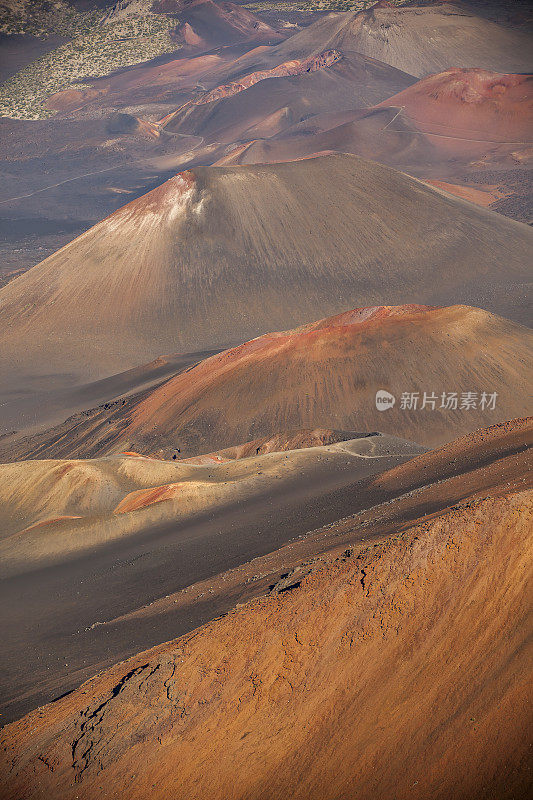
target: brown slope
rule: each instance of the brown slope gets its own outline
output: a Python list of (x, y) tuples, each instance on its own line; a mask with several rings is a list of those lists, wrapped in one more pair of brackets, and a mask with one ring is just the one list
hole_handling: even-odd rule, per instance
[(282, 162), (315, 155), (324, 151), (350, 153), (401, 169), (426, 172), (436, 165), (442, 166), (444, 160), (442, 154), (433, 145), (431, 140), (419, 131), (416, 125), (398, 115), (398, 108), (373, 108), (315, 115), (299, 123), (288, 126), (289, 120), (285, 114), (284, 126), (278, 129), (265, 127), (271, 118), (246, 130), (243, 135), (256, 137), (249, 142), (228, 147), (228, 152), (216, 163), (226, 165)]
[[(196, 88), (205, 82), (216, 85), (216, 74), (222, 69), (230, 69), (233, 62), (249, 50), (270, 51), (272, 45), (284, 39), (286, 34), (279, 33), (245, 9), (234, 4), (209, 0), (193, 0), (185, 3), (174, 3), (179, 21), (174, 37), (180, 46), (176, 53), (128, 68), (89, 82), (90, 86), (82, 89), (69, 89), (54, 94), (47, 100), (46, 107), (61, 113), (82, 112), (83, 116), (94, 116), (94, 109), (100, 107), (148, 105), (185, 94), (196, 94)], [(158, 9), (167, 13), (170, 9)]]
[(179, 22), (175, 35), (178, 42), (192, 50), (203, 50), (244, 43), (272, 43), (280, 40), (283, 36), (259, 17), (240, 5), (222, 0), (155, 0), (153, 8), (156, 11), (179, 14)]
[[(285, 466), (284, 477), (256, 497), (243, 495), (240, 503), (214, 505), (211, 512), (186, 517), (182, 525), (180, 502), (170, 498), (128, 513), (59, 520), (30, 529), (5, 541), (2, 560), (3, 573), (11, 577), (0, 585), (2, 606), (10, 611), (0, 620), (4, 669), (0, 677), (3, 719), (12, 719), (74, 687), (103, 667), (187, 631), (227, 610), (240, 600), (259, 595), (281, 579), (288, 585), (296, 580), (287, 575), (299, 563), (304, 574), (318, 554), (403, 529), (471, 496), (482, 497), (531, 486), (531, 419), (512, 421), (471, 435), (374, 478), (376, 460), (362, 458), (364, 439), (357, 444), (358, 457), (348, 465), (334, 455), (335, 447), (315, 462), (316, 472), (301, 473), (302, 461), (291, 477)], [(108, 476), (121, 474), (117, 467), (122, 462), (129, 480), (149, 480), (172, 469), (172, 464), (137, 459), (84, 462), (89, 469), (107, 467)], [(54, 472), (55, 465), (44, 461), (17, 465), (21, 477)], [(82, 471), (83, 461), (71, 474), (55, 475), (57, 487), (63, 491)], [(287, 467), (294, 463), (293, 458), (314, 458), (299, 451), (288, 455)], [(366, 439), (368, 456), (380, 440), (375, 435)], [(391, 459), (381, 458), (382, 468), (387, 468)], [(327, 526), (307, 536), (301, 536), (319, 526)], [(26, 619), (33, 619), (30, 631)], [(82, 511), (79, 507), (62, 511)]]
[(14, 390), (28, 376), (54, 376), (56, 388), (74, 381), (94, 379), (144, 363), (165, 352), (210, 350), (272, 330), (282, 329), (353, 306), (418, 301), (426, 303), (470, 302), (523, 321), (528, 313), (524, 290), (532, 232), (529, 228), (448, 197), (400, 173), (351, 156), (335, 155), (292, 163), (253, 167), (199, 168), (175, 177), (154, 191), (119, 210), (36, 267), (0, 290), (0, 324), (4, 332), (0, 369)]
[[(340, 38), (336, 35), (346, 27), (346, 14), (333, 14), (288, 38), (276, 45), (255, 45), (251, 40), (247, 46), (218, 48), (208, 52), (179, 50), (176, 55), (137, 66), (90, 82), (90, 88), (60, 92), (48, 99), (48, 106), (58, 111), (90, 118), (103, 113), (102, 108), (131, 108), (139, 114), (139, 105), (145, 105), (150, 120), (156, 119), (162, 104), (167, 104), (168, 112), (175, 111), (189, 101), (199, 100), (227, 84), (239, 84), (253, 75), (277, 71), (288, 62), (304, 62), (319, 57), (321, 53), (332, 49), (329, 44), (335, 38), (339, 39), (339, 52), (342, 56), (342, 63), (327, 71), (329, 99), (320, 95), (320, 89), (326, 79), (315, 75), (314, 79), (286, 81), (282, 84), (291, 104), (297, 104), (304, 91), (308, 115), (314, 106), (334, 108), (341, 102), (343, 107), (364, 106), (378, 102), (410, 85), (414, 78), (390, 66), (365, 57), (351, 47), (349, 37)], [(255, 91), (247, 93), (246, 112), (249, 117), (261, 93)], [(190, 110), (186, 116), (188, 127), (194, 124), (198, 129), (206, 115), (197, 110), (190, 121)], [(226, 101), (220, 109), (220, 102), (214, 107), (218, 113), (235, 105), (242, 117), (245, 113), (243, 106)], [(264, 91), (266, 103), (271, 102), (269, 92)], [(182, 126), (184, 116), (180, 113), (178, 122)], [(202, 127), (201, 135), (205, 136), (210, 132)], [(168, 128), (177, 131), (177, 122)], [(295, 86), (300, 86), (300, 93), (294, 91)], [(211, 105), (208, 110), (215, 114)]]
[(429, 136), (434, 147), (457, 157), (480, 157), (488, 152), (506, 147), (507, 151), (526, 150), (533, 142), (533, 79), (528, 75), (505, 75), (478, 69), (464, 69), (454, 68), (425, 79), (383, 102), (380, 106), (396, 106), (403, 117), (415, 124), (420, 131)]
[[(394, 466), (425, 451), (421, 446), (387, 435), (353, 433), (351, 439), (290, 449), (281, 445), (284, 437), (271, 441), (271, 449), (257, 445), (252, 451), (247, 443), (229, 451), (231, 457), (210, 455), (193, 459), (164, 461), (129, 452), (108, 458), (93, 459), (33, 460), (0, 465), (0, 533), (3, 575), (23, 573), (35, 566), (63, 560), (77, 552), (89, 552), (102, 543), (157, 527), (166, 522), (183, 524), (207, 513), (218, 514), (235, 503), (247, 504), (251, 508), (261, 503), (265, 496), (281, 492), (284, 497), (288, 487), (297, 483), (314, 487), (316, 497), (327, 488), (349, 484)], [(73, 529), (68, 527), (68, 520), (79, 520)], [(293, 437), (294, 444), (306, 444)], [(283, 503), (270, 500), (283, 508)]]
[(86, 799), (187, 797), (253, 800), (290, 797), (314, 800), (344, 797), (404, 798), (453, 800), (526, 797), (530, 788), (527, 730), (531, 720), (527, 699), (531, 660), (531, 623), (526, 599), (531, 570), (533, 493), (523, 492), (464, 504), (430, 522), (370, 547), (359, 547), (325, 563), (288, 592), (252, 602), (190, 635), (141, 654), (94, 678), (77, 691), (7, 727), (3, 732), (2, 777), (4, 797)]
[[(274, 81), (280, 78), (306, 76), (319, 70), (325, 70), (342, 60), (342, 54), (334, 50), (327, 50), (309, 58), (286, 61), (270, 69), (254, 71), (241, 76), (238, 80), (234, 80), (226, 84), (219, 85), (192, 99), (158, 121), (161, 131), (181, 129), (183, 120), (187, 120), (188, 126), (191, 130), (190, 116), (195, 114), (198, 108), (206, 106), (203, 116), (212, 117), (219, 108), (220, 102), (245, 92), (257, 84), (264, 81)], [(199, 128), (197, 119), (193, 124), (192, 128), (201, 129), (203, 138), (208, 137), (208, 132), (202, 123)], [(239, 121), (240, 126), (244, 125), (248, 124), (247, 116)], [(223, 137), (222, 132), (217, 132), (219, 138)], [(263, 108), (262, 114), (266, 113)]]
[(486, 19), (460, 4), (444, 3), (440, 4), (400, 7), (379, 5), (356, 15), (338, 35), (342, 38), (348, 37), (353, 48), (364, 55), (377, 59), (417, 77), (422, 77), (454, 67), (473, 67), (505, 73), (523, 73), (532, 71), (531, 36), (525, 31), (509, 28)]
[[(241, 133), (252, 140), (231, 147), (218, 163), (227, 165), (285, 161), (325, 151), (352, 153), (402, 169), (417, 177), (431, 178), (430, 183), (485, 207), (503, 198), (514, 197), (519, 206), (508, 215), (523, 220), (528, 220), (528, 203), (523, 190), (519, 196), (517, 182), (527, 183), (532, 145), (533, 123), (531, 80), (529, 76), (500, 74), (477, 69), (454, 68), (420, 81), (371, 109), (317, 114), (295, 125), (294, 113), (289, 119), (286, 108)], [(495, 169), (504, 171), (492, 178), (498, 181), (483, 191), (484, 174), (493, 175)], [(478, 186), (475, 177), (464, 178), (470, 169), (478, 172)]]
[[(380, 430), (432, 447), (488, 424), (529, 413), (532, 331), (481, 310), (462, 306), (443, 308), (405, 306), (358, 309), (293, 330), (269, 334), (207, 359), (145, 393), (70, 418), (62, 425), (28, 438), (12, 437), (5, 440), (0, 451), (2, 459), (90, 456), (131, 450), (148, 454), (186, 457), (292, 428), (323, 426), (337, 429)], [(395, 395), (397, 404), (385, 411), (376, 410), (375, 396), (381, 388)], [(418, 394), (417, 409), (402, 408), (401, 399), (403, 392)], [(495, 408), (481, 408), (481, 393), (497, 393)], [(457, 393), (458, 409), (442, 407), (442, 394)], [(476, 392), (475, 407), (461, 407), (462, 394)], [(424, 392), (437, 398), (422, 410)]]
[[(248, 129), (261, 123), (266, 118), (287, 107), (292, 115), (285, 123), (285, 127), (319, 113), (365, 108), (379, 102), (412, 84), (414, 79), (394, 68), (340, 47), (317, 49), (306, 42), (308, 50), (302, 47), (275, 48), (256, 59), (244, 58), (235, 62), (231, 69), (226, 66), (215, 75), (216, 82), (203, 81), (213, 90), (194, 99), (192, 104), (178, 108), (166, 128), (167, 132), (202, 135), (206, 141), (230, 142), (245, 136)], [(317, 64), (314, 68), (306, 67), (291, 77), (279, 77), (275, 80), (257, 82), (249, 88), (231, 96), (224, 96), (224, 70), (229, 85), (245, 85), (251, 76), (282, 70), (284, 64)], [(328, 52), (336, 54), (329, 64), (320, 62)], [(221, 93), (220, 99), (215, 98), (216, 91)], [(203, 101), (212, 96), (210, 103)]]

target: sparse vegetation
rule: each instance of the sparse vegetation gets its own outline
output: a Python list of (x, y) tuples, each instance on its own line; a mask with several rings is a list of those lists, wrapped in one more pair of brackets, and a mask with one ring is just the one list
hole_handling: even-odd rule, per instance
[(288, 12), (309, 11), (315, 10), (320, 11), (334, 11), (363, 10), (375, 4), (378, 0), (308, 0), (308, 2), (295, 0), (292, 2), (290, 0), (283, 2), (252, 2), (245, 5), (248, 10), (253, 12), (270, 11)]
[(79, 12), (63, 3), (56, 3), (48, 13), (39, 5), (30, 16), (0, 20), (2, 32), (31, 34), (45, 39), (52, 33), (72, 37), (70, 41), (53, 50), (19, 71), (0, 86), (0, 115), (20, 119), (40, 119), (52, 116), (53, 112), (44, 108), (43, 102), (54, 93), (70, 88), (82, 88), (87, 85), (82, 82), (84, 78), (104, 76), (120, 68), (144, 61), (177, 49), (176, 44), (171, 40), (170, 31), (176, 24), (176, 20), (161, 14), (153, 14), (148, 11), (109, 18), (106, 12), (98, 11)]
[(90, 24), (99, 20), (102, 16), (102, 12), (97, 10), (82, 12), (77, 11), (74, 7), (61, 0), (51, 3), (44, 0), (35, 0), (31, 2), (20, 0), (19, 4), (13, 3), (8, 7), (0, 5), (0, 34), (7, 35), (31, 35), (44, 40), (52, 35), (71, 37), (84, 32)]
[[(347, 11), (354, 10), (358, 11), (367, 9), (376, 4), (377, 0), (311, 0), (298, 2), (298, 0), (287, 0), (280, 2), (270, 2), (263, 0), (263, 2), (250, 2), (244, 6), (251, 12), (272, 11), (287, 12), (310, 11), (314, 10), (321, 11)], [(396, 6), (407, 5), (414, 0), (390, 0), (391, 4)]]

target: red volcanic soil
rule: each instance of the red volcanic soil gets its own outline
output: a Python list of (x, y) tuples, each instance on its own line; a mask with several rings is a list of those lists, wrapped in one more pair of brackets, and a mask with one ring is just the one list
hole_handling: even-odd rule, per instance
[[(275, 30), (252, 13), (241, 6), (226, 2), (215, 2), (211, 0), (186, 0), (180, 1), (165, 0), (154, 3), (154, 9), (166, 13), (179, 13), (179, 24), (173, 35), (177, 45), (182, 45), (176, 57), (162, 63), (146, 64), (123, 70), (111, 76), (92, 81), (91, 89), (71, 89), (54, 94), (46, 102), (46, 107), (52, 110), (71, 113), (87, 105), (94, 105), (95, 101), (103, 101), (111, 106), (118, 101), (125, 105), (141, 101), (151, 102), (158, 97), (151, 87), (161, 87), (173, 92), (194, 89), (195, 83), (232, 58), (231, 52), (226, 55), (223, 47), (230, 45), (238, 45), (252, 49), (262, 45), (271, 45), (282, 41), (286, 35)], [(208, 50), (215, 51), (205, 55), (201, 54)]]
[[(288, 576), (270, 596), (253, 600), (191, 633), (142, 653), (103, 672), (68, 695), (10, 725), (2, 731), (0, 790), (5, 798), (80, 800), (135, 800), (194, 797), (198, 800), (264, 800), (372, 797), (378, 800), (453, 800), (527, 797), (531, 786), (529, 766), (531, 631), (528, 596), (533, 550), (533, 492), (489, 492), (481, 499), (468, 499), (424, 522), (370, 544), (355, 544)], [(347, 521), (355, 541), (357, 520)]]
[(139, 490), (129, 494), (118, 504), (112, 513), (119, 514), (126, 513), (147, 507), (154, 504), (179, 497), (181, 483), (175, 483), (173, 484), (166, 484), (148, 489)]
[(270, 70), (265, 70), (249, 74), (238, 81), (217, 88), (209, 92), (197, 101), (198, 104), (208, 103), (222, 98), (231, 96), (254, 85), (261, 80), (278, 77), (295, 76), (331, 66), (342, 58), (342, 54), (334, 50), (329, 50), (301, 61), (297, 60), (286, 62)]
[(25, 528), (23, 532), (31, 531), (31, 530), (49, 525), (53, 525), (58, 522), (65, 520), (81, 519), (80, 515), (62, 515), (58, 516), (39, 521)]
[(397, 106), (403, 116), (416, 125), (419, 130), (430, 137), (433, 145), (437, 148), (458, 153), (474, 153), (487, 144), (503, 144), (512, 145), (514, 150), (520, 144), (526, 145), (533, 140), (533, 77), (525, 75), (506, 75), (478, 69), (464, 69), (454, 68), (442, 73), (430, 76), (381, 103), (377, 107)]
[(53, 94), (47, 99), (44, 105), (47, 109), (59, 112), (68, 111), (73, 111), (101, 96), (106, 91), (103, 87), (98, 89), (94, 88), (74, 89), (64, 90)]
[(232, 83), (217, 87), (193, 100), (189, 101), (178, 109), (158, 121), (159, 125), (163, 127), (182, 113), (192, 106), (203, 105), (236, 95), (263, 80), (283, 77), (300, 75), (329, 67), (341, 59), (342, 55), (334, 50), (329, 50), (304, 60), (295, 60), (286, 62), (271, 69), (253, 72)]
[[(40, 264), (0, 289), (0, 326), (4, 332), (0, 360), (12, 398), (15, 378), (43, 374), (43, 384), (55, 392), (68, 383), (95, 381), (150, 361), (162, 353), (194, 353), (227, 347), (271, 330), (284, 330), (349, 308), (410, 303), (486, 305), (490, 310), (520, 321), (527, 318), (526, 290), (532, 229), (455, 199), (388, 167), (347, 155), (335, 154), (289, 163), (240, 167), (195, 168), (179, 175), (115, 212)], [(355, 427), (333, 421), (294, 419), (264, 434), (301, 426)], [(246, 430), (236, 440), (216, 443), (215, 448), (254, 438), (262, 432)]]
[[(484, 424), (475, 411), (471, 416), (424, 410), (407, 413), (398, 406), (384, 414), (375, 410), (374, 395), (378, 388), (386, 388), (400, 398), (406, 380), (417, 385), (412, 391), (423, 392), (424, 380), (439, 396), (446, 391), (445, 383), (477, 381), (494, 384), (492, 391), (502, 391), (500, 419), (527, 413), (527, 390), (501, 380), (501, 369), (509, 369), (515, 382), (527, 362), (526, 350), (531, 353), (526, 330), (480, 311), (463, 307), (444, 309), (412, 305), (399, 307), (374, 307), (355, 310), (287, 332), (266, 335), (213, 357), (162, 385), (128, 412), (128, 426), (121, 433), (136, 443), (138, 435), (161, 442), (180, 439), (188, 427), (204, 430), (216, 404), (219, 409), (217, 427), (238, 442), (254, 430), (268, 434), (295, 424), (336, 424), (345, 429), (382, 429), (429, 446)], [(525, 351), (516, 359), (515, 345)], [(464, 348), (468, 348), (468, 362), (464, 361)]]
[(470, 185), (459, 185), (437, 180), (428, 180), (427, 183), (435, 187), (443, 190), (455, 196), (462, 198), (482, 207), (489, 207), (494, 203), (507, 196), (511, 192), (505, 192), (497, 185), (486, 185), (480, 184), (476, 186)]
[(263, 41), (270, 43), (279, 41), (283, 36), (253, 13), (239, 5), (221, 0), (156, 0), (153, 9), (163, 13), (178, 12), (180, 22), (174, 34), (177, 41), (191, 48), (200, 48), (205, 49), (249, 41), (254, 43)]
[[(111, 409), (103, 407), (73, 417), (60, 426), (28, 438), (7, 442), (0, 454), (5, 459), (103, 455), (128, 450), (170, 458), (179, 452), (181, 458), (217, 450), (225, 458), (225, 447), (292, 429), (325, 427), (330, 430), (381, 431), (427, 446), (435, 446), (482, 426), (527, 414), (533, 342), (530, 330), (478, 309), (461, 306), (445, 308), (409, 305), (361, 308), (292, 330), (265, 335), (211, 357), (160, 385)], [(375, 394), (382, 388), (395, 396), (396, 404), (385, 411), (376, 409)], [(416, 408), (402, 404), (403, 393), (415, 393)], [(456, 392), (458, 401), (447, 408), (443, 396)], [(467, 392), (474, 392), (474, 407), (461, 399)], [(498, 394), (493, 408), (489, 407), (487, 394)]]

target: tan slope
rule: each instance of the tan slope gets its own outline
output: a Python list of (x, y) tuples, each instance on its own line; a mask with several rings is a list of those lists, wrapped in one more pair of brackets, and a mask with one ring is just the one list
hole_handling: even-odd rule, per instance
[[(213, 495), (198, 513), (189, 514), (178, 497), (168, 497), (171, 485), (153, 485), (149, 493), (138, 488), (126, 502), (142, 500), (145, 506), (118, 513), (102, 513), (92, 517), (78, 508), (63, 508), (65, 518), (30, 528), (5, 540), (2, 546), (3, 604), (10, 611), (0, 619), (4, 669), (0, 673), (0, 710), (6, 723), (75, 687), (101, 669), (157, 643), (181, 635), (222, 614), (237, 603), (262, 594), (275, 584), (280, 589), (294, 584), (326, 553), (403, 530), (473, 497), (482, 498), (531, 487), (532, 418), (511, 421), (482, 430), (398, 466), (404, 457), (393, 440), (373, 436), (347, 444), (352, 456), (328, 447), (317, 459), (313, 453), (281, 453), (283, 470), (265, 468), (276, 460), (262, 455), (254, 487), (243, 478), (247, 464), (224, 466), (242, 471), (234, 486), (241, 489), (240, 499), (231, 496), (232, 486), (228, 484), (225, 504)], [(32, 471), (38, 485), (39, 470), (52, 477), (58, 464), (33, 465), (29, 462), (21, 468), (28, 478), (22, 493), (32, 497)], [(102, 480), (119, 474), (118, 465), (127, 459), (108, 459), (84, 463), (95, 472), (99, 469)], [(128, 471), (130, 487), (141, 487), (150, 474), (139, 459)], [(57, 494), (66, 499), (76, 470), (55, 479)], [(364, 458), (379, 453), (375, 445), (381, 441), (392, 453), (393, 458)], [(204, 489), (223, 489), (213, 469)]]
[(53, 376), (54, 386), (104, 376), (151, 360), (164, 352), (187, 352), (226, 346), (271, 330), (280, 330), (352, 307), (388, 303), (473, 303), (523, 321), (529, 311), (525, 295), (532, 233), (529, 228), (447, 196), (389, 168), (351, 156), (333, 155), (291, 163), (248, 167), (198, 168), (175, 177), (159, 188), (123, 207), (49, 258), (0, 290), (0, 324), (4, 333), (0, 368), (12, 391), (20, 375)]
[[(358, 309), (293, 330), (268, 334), (204, 360), (150, 390), (110, 407), (101, 407), (70, 418), (64, 424), (32, 437), (5, 439), (0, 455), (4, 459), (87, 456), (130, 450), (167, 457), (184, 458), (293, 428), (324, 427), (345, 430), (383, 431), (428, 446), (439, 445), (478, 428), (530, 412), (532, 331), (479, 309), (464, 307), (387, 306)], [(384, 389), (396, 398), (394, 406), (382, 411), (376, 407), (376, 392)], [(403, 393), (416, 396), (411, 400), (401, 402)], [(497, 393), (492, 406), (487, 396)]]
[(527, 583), (531, 578), (533, 499), (530, 491), (463, 504), (435, 519), (375, 545), (350, 549), (338, 560), (329, 560), (289, 591), (252, 602), (187, 636), (138, 655), (97, 676), (75, 692), (3, 729), (2, 780), (4, 796), (88, 800), (183, 797), (247, 800), (316, 799), (347, 797), (438, 799), (526, 797), (528, 790), (528, 693), (531, 659), (531, 621), (528, 613)]
[(531, 71), (531, 37), (526, 31), (511, 28), (491, 21), (459, 4), (444, 3), (396, 8), (385, 4), (367, 10), (355, 16), (338, 36), (341, 40), (348, 38), (352, 47), (363, 55), (377, 59), (417, 77), (422, 77), (454, 67), (473, 67), (505, 73), (526, 73)]
[[(308, 445), (308, 438), (295, 435), (290, 443), (301, 448), (291, 450), (284, 446), (283, 437), (269, 443), (245, 445), (230, 451), (230, 456), (207, 457), (185, 461), (163, 461), (129, 453), (101, 459), (32, 460), (0, 465), (0, 516), (2, 561), (5, 568), (25, 566), (23, 572), (36, 560), (66, 558), (73, 552), (86, 551), (99, 544), (157, 526), (165, 521), (183, 523), (205, 512), (216, 513), (235, 504), (260, 504), (263, 498), (295, 483), (315, 488), (317, 495), (331, 484), (342, 486), (394, 466), (424, 451), (419, 445), (381, 434), (359, 435), (354, 433), (352, 439), (326, 444)], [(340, 438), (322, 431), (322, 440)]]

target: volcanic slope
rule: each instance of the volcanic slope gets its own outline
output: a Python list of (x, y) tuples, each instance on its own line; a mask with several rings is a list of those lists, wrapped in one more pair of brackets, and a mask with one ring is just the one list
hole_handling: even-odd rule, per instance
[(47, 107), (60, 112), (76, 112), (76, 116), (94, 117), (94, 107), (105, 106), (113, 107), (148, 105), (155, 104), (155, 109), (168, 96), (176, 98), (183, 92), (196, 94), (200, 83), (217, 81), (215, 76), (226, 64), (230, 65), (249, 50), (269, 51), (272, 44), (280, 41), (287, 35), (276, 32), (257, 17), (241, 7), (228, 3), (216, 3), (211, 0), (188, 3), (179, 16), (180, 23), (175, 33), (175, 38), (181, 45), (177, 51), (164, 57), (115, 72), (111, 75), (86, 81), (83, 88), (78, 89), (74, 87), (53, 94), (47, 101)]
[(175, 35), (180, 43), (191, 50), (209, 50), (220, 47), (244, 43), (249, 45), (262, 43), (269, 44), (282, 38), (280, 34), (256, 15), (239, 5), (230, 2), (207, 0), (182, 0), (178, 3), (174, 0), (155, 0), (154, 10), (164, 12), (172, 11), (174, 6), (179, 15), (179, 22)]
[[(2, 796), (94, 800), (180, 797), (261, 800), (289, 797), (313, 800), (353, 797), (452, 800), (526, 797), (530, 788), (528, 731), (531, 721), (528, 699), (531, 657), (531, 621), (527, 599), (532, 564), (533, 492), (500, 487), (496, 473), (481, 498), (470, 497), (413, 526), (395, 524), (387, 538), (361, 544), (358, 516), (341, 523), (348, 546), (313, 562), (268, 597), (256, 599), (188, 635), (142, 653), (96, 676), (77, 690), (2, 730)], [(493, 431), (485, 431), (480, 438), (494, 442)], [(424, 752), (424, 769), (420, 770), (420, 752)]]
[(478, 69), (454, 69), (426, 78), (379, 105), (389, 107), (394, 106), (401, 110), (402, 117), (414, 123), (422, 133), (432, 135), (432, 144), (437, 148), (452, 152), (455, 156), (466, 155), (472, 157), (486, 150), (486, 145), (511, 145), (513, 150), (520, 150), (520, 145), (533, 145), (533, 80), (531, 76), (521, 75), (506, 75)]
[(527, 318), (526, 284), (533, 233), (530, 228), (441, 193), (399, 172), (356, 157), (338, 154), (291, 163), (244, 167), (200, 168), (178, 175), (159, 188), (123, 207), (49, 258), (0, 290), (0, 324), (3, 334), (0, 368), (11, 393), (26, 385), (29, 378), (41, 380), (41, 390), (105, 376), (145, 363), (164, 353), (218, 349), (274, 329), (280, 330), (353, 307), (417, 301), (430, 304), (470, 303), (521, 321)]
[[(317, 113), (369, 107), (406, 88), (415, 81), (413, 77), (389, 65), (367, 58), (359, 53), (351, 46), (349, 36), (340, 36), (346, 27), (347, 14), (332, 14), (273, 47), (257, 48), (231, 62), (216, 67), (210, 74), (202, 75), (202, 84), (211, 91), (218, 88), (219, 98), (209, 103), (199, 94), (192, 107), (184, 106), (165, 127), (169, 130), (203, 135), (207, 140), (230, 141), (232, 136), (243, 136), (247, 129), (276, 113), (285, 112), (285, 127)], [(292, 76), (262, 81), (249, 88), (250, 77), (279, 69), (286, 65), (291, 66)], [(244, 91), (229, 97), (224, 89), (235, 84), (241, 84)], [(336, 54), (330, 63), (324, 63), (324, 54)], [(296, 69), (298, 65), (302, 65), (299, 75)]]
[[(225, 96), (222, 87), (220, 97), (208, 103), (194, 103), (177, 111), (164, 130), (191, 135), (202, 135), (208, 143), (229, 143), (259, 136), (267, 138), (317, 114), (350, 110), (354, 108), (366, 108), (380, 102), (393, 93), (412, 84), (412, 79), (387, 65), (381, 65), (356, 54), (349, 62), (344, 56), (329, 66), (304, 69), (306, 60), (298, 61), (302, 66), (301, 72), (292, 76), (260, 81), (245, 90), (231, 96)], [(321, 58), (324, 53), (340, 53), (334, 51), (322, 51)], [(281, 67), (293, 62), (281, 62)]]
[[(475, 14), (458, 4), (441, 3), (436, 5), (399, 7), (379, 5), (355, 15), (338, 35), (342, 38), (348, 37), (353, 49), (368, 57), (374, 58), (419, 78), (455, 67), (472, 67), (504, 73), (526, 73), (532, 70), (531, 35), (525, 31), (500, 25)], [(331, 46), (338, 45), (335, 39)]]
[[(0, 459), (79, 457), (129, 451), (183, 458), (296, 428), (325, 427), (338, 430), (382, 431), (431, 447), (483, 426), (528, 413), (532, 369), (533, 333), (528, 329), (481, 310), (464, 306), (446, 307), (402, 306), (361, 308), (293, 330), (268, 334), (205, 360), (144, 393), (73, 416), (62, 425), (29, 437), (5, 437), (0, 450)], [(376, 409), (376, 392), (384, 389), (396, 397), (395, 406), (384, 411)]]
[(476, 69), (455, 68), (421, 80), (372, 108), (321, 113), (288, 127), (286, 122), (276, 130), (277, 117), (268, 118), (269, 124), (257, 125), (244, 132), (252, 141), (236, 145), (220, 162), (224, 164), (270, 162), (288, 160), (327, 150), (352, 153), (405, 169), (418, 176), (437, 169), (441, 178), (464, 172), (465, 166), (474, 161), (478, 168), (485, 166), (490, 170), (500, 163), (515, 167), (523, 161), (526, 166), (533, 139), (533, 90), (531, 76), (507, 75)]
[[(354, 541), (380, 536), (458, 503), (466, 497), (529, 486), (531, 475), (531, 419), (521, 419), (484, 429), (434, 451), (416, 456), (417, 446), (374, 433), (343, 445), (257, 457), (230, 464), (212, 464), (205, 481), (196, 481), (196, 511), (190, 506), (195, 487), (192, 474), (207, 476), (205, 470), (130, 455), (92, 461), (30, 462), (5, 467), (3, 478), (5, 505), (18, 532), (3, 540), (0, 600), (6, 612), (2, 620), (3, 668), (0, 678), (3, 720), (11, 719), (74, 687), (106, 665), (193, 628), (227, 610), (244, 597), (256, 596), (281, 580), (280, 588), (299, 580), (289, 575), (297, 564), (305, 572), (307, 559)], [(180, 487), (159, 482), (178, 477), (187, 478)], [(231, 474), (236, 478), (234, 488), (227, 479)]]
[[(354, 432), (349, 440), (295, 449), (258, 453), (259, 447), (248, 456), (230, 459), (221, 454), (179, 461), (164, 461), (129, 452), (102, 459), (34, 460), (0, 465), (0, 504), (2, 570), (27, 571), (31, 563), (61, 559), (76, 551), (86, 551), (105, 541), (151, 528), (166, 520), (181, 523), (207, 512), (216, 513), (238, 502), (254, 506), (267, 494), (273, 497), (278, 491), (285, 498), (288, 486), (305, 486), (316, 495), (361, 479), (396, 465), (425, 451), (422, 446), (380, 433), (358, 434)], [(243, 444), (233, 450), (246, 450), (247, 444)]]
[(436, 165), (443, 165), (443, 156), (410, 120), (401, 117), (397, 108), (377, 107), (369, 109), (319, 113), (289, 127), (285, 127), (287, 116), (283, 120), (279, 132), (275, 133), (274, 126), (279, 121), (279, 115), (273, 115), (244, 132), (252, 139), (243, 143), (234, 144), (214, 165), (228, 165), (283, 162), (325, 153), (350, 153), (404, 170), (425, 175)]
[[(341, 516), (354, 484), (424, 452), (420, 446), (380, 434), (367, 435), (352, 433), (353, 439), (335, 444), (202, 464), (161, 461), (132, 454), (97, 460), (30, 461), (2, 466), (0, 498), (2, 584), (0, 601), (6, 613), (0, 625), (3, 644), (0, 707), (3, 721), (63, 692), (66, 680), (71, 688), (103, 666), (172, 636), (165, 623), (140, 627), (134, 635), (110, 635), (108, 628), (93, 623), (133, 612), (146, 604), (270, 552), (318, 525), (331, 523)], [(186, 611), (179, 624), (191, 630), (191, 616)], [(237, 580), (236, 591), (246, 590), (246, 580)], [(32, 621), (32, 631), (21, 620), (20, 613)], [(20, 669), (21, 651), (31, 652)], [(72, 589), (77, 598), (73, 604), (66, 596)], [(57, 591), (57, 580), (67, 591)], [(221, 596), (208, 597), (219, 604)], [(24, 603), (16, 601), (22, 591)]]

